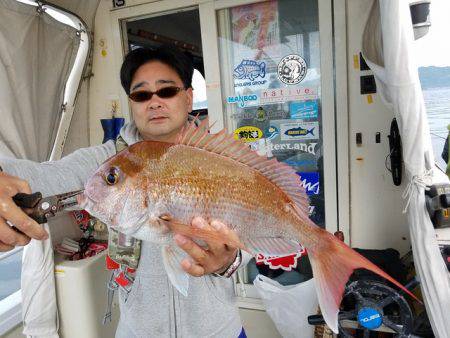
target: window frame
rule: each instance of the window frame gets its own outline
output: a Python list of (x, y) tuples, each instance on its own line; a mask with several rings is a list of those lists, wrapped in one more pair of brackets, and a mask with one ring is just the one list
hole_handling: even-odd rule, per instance
[[(44, 10), (50, 10), (48, 14), (58, 21), (77, 29), (80, 35), (80, 43), (76, 58), (65, 86), (64, 93), (63, 106), (61, 109), (61, 119), (50, 157), (50, 160), (56, 160), (61, 158), (65, 141), (68, 133), (75, 106), (78, 90), (81, 85), (83, 73), (87, 64), (89, 53), (92, 48), (92, 42), (90, 36), (87, 32), (87, 25), (76, 15), (57, 6), (39, 3), (31, 0), (15, 0), (24, 4), (37, 7), (41, 5)], [(0, 336), (1, 336), (18, 326), (22, 320), (22, 305), (21, 288), (1, 301), (0, 302)], [(21, 251), (23, 252), (23, 247), (17, 247), (11, 251), (0, 254), (0, 263), (8, 257)]]

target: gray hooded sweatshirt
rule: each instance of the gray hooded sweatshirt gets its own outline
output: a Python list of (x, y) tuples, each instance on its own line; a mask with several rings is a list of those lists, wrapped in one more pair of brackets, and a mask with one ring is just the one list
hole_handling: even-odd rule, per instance
[[(160, 244), (143, 241), (140, 260), (135, 279), (130, 294), (126, 298), (123, 291), (119, 291), (120, 308), (121, 316), (116, 334), (116, 338), (147, 337), (213, 337), (234, 338), (239, 336), (242, 326), (237, 308), (232, 280), (209, 275), (202, 277), (190, 277), (188, 296), (184, 297), (170, 283), (163, 265)], [(78, 150), (58, 161), (39, 163), (23, 160), (0, 157), (0, 165), (6, 173), (23, 178), (30, 183), (32, 191), (41, 191), (44, 196), (75, 190), (83, 188), (86, 181), (105, 160), (116, 153), (115, 145), (111, 140), (104, 144)], [(130, 145), (142, 140), (135, 125), (132, 121), (121, 129), (121, 136)]]

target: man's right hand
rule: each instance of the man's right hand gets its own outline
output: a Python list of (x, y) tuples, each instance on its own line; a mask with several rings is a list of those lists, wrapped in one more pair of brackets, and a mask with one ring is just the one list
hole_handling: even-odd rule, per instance
[[(25, 181), (0, 171), (0, 252), (4, 251), (8, 251), (12, 249), (16, 246), (22, 246), (27, 245), (31, 238), (42, 240), (49, 238), (47, 232), (36, 222), (28, 216), (27, 216), (25, 212), (14, 203), (12, 197), (18, 193), (25, 193), (30, 194), (31, 190), (29, 184)], [(6, 221), (8, 221), (23, 233), (21, 233), (10, 226)]]

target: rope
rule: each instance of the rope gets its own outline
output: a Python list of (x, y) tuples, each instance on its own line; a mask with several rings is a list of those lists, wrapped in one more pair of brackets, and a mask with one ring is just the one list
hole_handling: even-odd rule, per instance
[(428, 186), (432, 184), (432, 179), (433, 169), (428, 169), (430, 170), (425, 170), (423, 174), (419, 175), (414, 175), (403, 193), (402, 196), (403, 199), (407, 199), (406, 205), (402, 213), (406, 213), (411, 201), (413, 193), (414, 193), (414, 187), (416, 187), (416, 191), (420, 192), (419, 191), (419, 189), (422, 188), (428, 191), (429, 187)]

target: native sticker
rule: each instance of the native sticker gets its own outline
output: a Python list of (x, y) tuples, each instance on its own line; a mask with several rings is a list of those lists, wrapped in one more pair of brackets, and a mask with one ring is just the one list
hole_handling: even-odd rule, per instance
[(262, 138), (263, 134), (263, 132), (259, 128), (252, 126), (244, 126), (239, 128), (234, 131), (234, 138), (238, 140), (240, 139), (246, 142), (254, 142)]
[(293, 119), (317, 119), (318, 115), (318, 100), (305, 100), (307, 101), (303, 101), (291, 102), (289, 106), (290, 108), (290, 117)]
[(270, 104), (283, 103), (287, 101), (313, 100), (318, 98), (317, 92), (317, 88), (299, 87), (285, 87), (281, 88), (274, 88), (261, 90), (259, 94), (259, 104), (263, 105)]
[(307, 67), (306, 63), (304, 59), (298, 55), (294, 54), (290, 54), (282, 58), (278, 65), (277, 69), (278, 79), (285, 84), (292, 85), (300, 83), (305, 77), (307, 72)]
[(297, 172), (297, 173), (300, 177), (301, 183), (307, 194), (308, 195), (316, 195), (320, 193), (319, 176), (319, 172)]
[(285, 141), (290, 140), (304, 140), (319, 139), (319, 122), (304, 122), (301, 120), (294, 120), (290, 123), (285, 123), (280, 125), (280, 130), (281, 140)]

